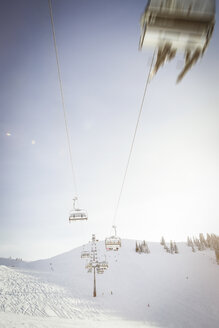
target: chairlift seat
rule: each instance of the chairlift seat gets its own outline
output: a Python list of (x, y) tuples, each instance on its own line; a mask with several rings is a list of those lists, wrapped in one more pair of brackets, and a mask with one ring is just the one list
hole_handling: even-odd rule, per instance
[(73, 200), (73, 208), (70, 212), (69, 217), (69, 223), (70, 221), (87, 220), (88, 218), (88, 216), (86, 211), (82, 209), (76, 207), (76, 205), (77, 197), (74, 197)]
[(103, 262), (99, 262), (99, 267), (105, 270), (108, 268), (108, 263), (105, 261), (101, 261)]
[(69, 217), (69, 221), (85, 220), (89, 219), (88, 218), (86, 211), (85, 211), (81, 209), (75, 209), (71, 211)]
[(193, 50), (199, 48), (203, 51), (211, 36), (214, 25), (215, 0), (169, 0), (171, 1), (163, 0), (150, 0), (141, 19), (142, 33), (140, 41), (140, 49), (144, 46), (162, 46), (167, 42), (171, 43), (172, 47), (178, 50)]
[(120, 246), (121, 248), (121, 239), (119, 237), (115, 236), (111, 236), (111, 237), (105, 239), (105, 244), (106, 250), (112, 250), (116, 251), (119, 250)]
[(92, 270), (92, 262), (90, 262), (86, 264), (85, 268), (89, 270)]
[(208, 45), (212, 35), (215, 23), (215, 0), (150, 0), (141, 18), (141, 27), (142, 31), (139, 44), (139, 49), (146, 47), (150, 47), (157, 48), (157, 57), (156, 62), (150, 76), (151, 79), (164, 63), (173, 59), (178, 51), (184, 52), (185, 60), (185, 65), (178, 77), (177, 82), (181, 80), (188, 71), (198, 60), (204, 53)]
[(90, 252), (88, 251), (82, 251), (81, 256), (81, 258), (90, 258)]

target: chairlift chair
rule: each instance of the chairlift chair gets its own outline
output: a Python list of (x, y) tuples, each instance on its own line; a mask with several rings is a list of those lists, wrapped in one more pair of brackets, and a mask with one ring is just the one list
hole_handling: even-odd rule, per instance
[(90, 263), (87, 263), (85, 267), (88, 271), (91, 270), (92, 272), (92, 262), (88, 262)]
[(106, 261), (101, 261), (103, 262), (99, 262), (99, 266), (105, 270), (108, 268), (108, 262)]
[(106, 250), (110, 251), (111, 250), (118, 251), (121, 246), (121, 239), (118, 237), (112, 236), (110, 237), (105, 239), (105, 244)]
[(105, 239), (105, 246), (107, 251), (112, 251), (110, 250), (117, 251), (118, 251), (121, 246), (121, 240), (117, 235), (116, 230), (116, 226), (113, 226), (113, 228), (115, 232), (116, 233), (112, 236)]
[(190, 68), (191, 68), (204, 53), (212, 35), (215, 23), (215, 0), (149, 0), (145, 10), (141, 18), (141, 25), (142, 31), (139, 44), (139, 49), (150, 46), (157, 48), (157, 57), (155, 65), (151, 74), (151, 78), (165, 62), (174, 58), (177, 51), (182, 51), (185, 55), (185, 65), (177, 80), (179, 82)]
[(76, 208), (75, 204), (77, 199), (77, 198), (76, 196), (73, 200), (73, 211), (72, 209), (69, 215), (69, 222), (74, 221), (83, 220), (87, 220), (88, 218), (87, 212), (86, 211), (82, 209)]
[(100, 267), (97, 267), (97, 273), (99, 274), (103, 274), (104, 273), (104, 269)]
[(90, 258), (90, 252), (88, 251), (82, 251), (81, 254), (81, 258)]

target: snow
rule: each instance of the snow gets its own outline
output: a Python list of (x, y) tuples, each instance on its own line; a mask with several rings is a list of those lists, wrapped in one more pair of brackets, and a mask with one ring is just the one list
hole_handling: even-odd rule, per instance
[[(216, 263), (214, 251), (208, 250), (193, 253), (190, 247), (183, 243), (178, 243), (179, 254), (168, 254), (159, 243), (148, 243), (151, 254), (139, 254), (135, 252), (135, 240), (122, 240), (122, 248), (117, 252), (105, 252), (104, 242), (98, 242), (97, 248), (100, 262), (106, 258), (109, 263), (109, 268), (101, 275), (97, 275), (97, 298), (92, 298), (93, 286), (93, 275), (86, 272), (85, 267), (87, 260), (80, 257), (82, 247), (70, 251), (49, 259), (32, 262), (25, 262), (8, 259), (0, 259), (0, 327), (46, 327), (128, 327), (189, 327), (194, 328), (209, 327), (213, 328), (219, 327), (219, 313), (218, 309), (219, 299), (219, 267)], [(90, 245), (86, 245), (86, 249), (89, 249)]]

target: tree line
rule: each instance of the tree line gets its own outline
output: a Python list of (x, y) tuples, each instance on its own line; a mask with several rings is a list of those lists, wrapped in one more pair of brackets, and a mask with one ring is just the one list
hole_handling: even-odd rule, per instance
[(160, 244), (164, 247), (165, 251), (172, 254), (178, 254), (179, 252), (178, 248), (176, 244), (176, 242), (171, 240), (168, 247), (168, 245), (167, 245), (165, 240), (163, 236), (162, 236)]
[(150, 252), (148, 245), (145, 240), (142, 242), (137, 242), (136, 240), (136, 244), (135, 251), (140, 254), (142, 253), (146, 253), (149, 254)]
[(191, 238), (191, 237), (188, 236), (187, 239), (187, 245), (192, 248), (192, 252), (196, 252), (196, 248), (198, 251), (202, 251), (208, 249), (214, 250), (216, 258), (217, 263), (219, 264), (219, 236), (218, 236), (215, 234), (211, 234), (207, 233), (206, 238), (205, 238), (203, 233), (200, 233), (198, 238), (196, 237)]

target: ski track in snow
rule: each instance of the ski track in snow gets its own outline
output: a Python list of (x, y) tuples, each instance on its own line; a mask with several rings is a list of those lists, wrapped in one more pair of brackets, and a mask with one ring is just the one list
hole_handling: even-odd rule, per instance
[(0, 297), (1, 295), (0, 311), (5, 312), (10, 312), (18, 314), (23, 314), (42, 317), (56, 317), (70, 319), (95, 319), (102, 315), (103, 317), (101, 310), (93, 306), (92, 302), (71, 297), (64, 288), (40, 281), (39, 278), (19, 272), (15, 269), (8, 268), (4, 266), (0, 266)]
[(132, 328), (136, 327), (193, 328), (219, 328), (219, 268), (215, 260), (214, 252), (209, 250), (193, 253), (189, 247), (182, 243), (177, 245), (180, 253), (174, 255), (166, 253), (158, 243), (148, 243), (151, 253), (138, 255), (134, 250), (136, 241), (124, 240), (120, 252), (105, 252), (104, 243), (99, 241), (98, 246), (99, 259), (103, 260), (105, 254), (109, 263), (109, 269), (102, 275), (97, 275), (97, 298), (92, 298), (93, 275), (86, 272), (85, 267), (86, 260), (80, 258), (81, 247), (47, 260), (43, 260), (27, 263), (0, 259), (0, 278), (0, 328), (24, 327), (39, 328), (57, 327), (98, 328), (107, 327)]

